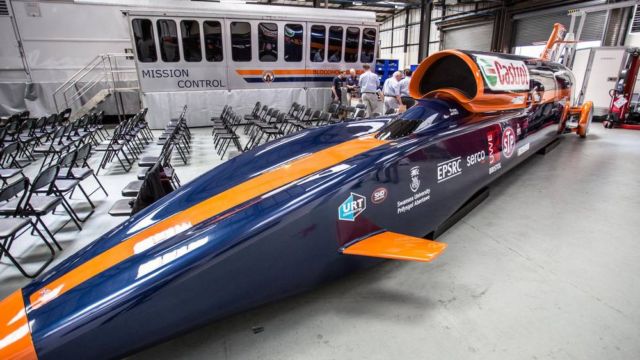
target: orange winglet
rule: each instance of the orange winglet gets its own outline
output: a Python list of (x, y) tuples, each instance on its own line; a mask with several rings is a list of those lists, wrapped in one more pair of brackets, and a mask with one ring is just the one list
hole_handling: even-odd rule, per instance
[(402, 260), (429, 262), (433, 260), (442, 253), (447, 246), (447, 244), (392, 232), (385, 231), (363, 239), (343, 249), (341, 253), (351, 255), (357, 255)]
[(0, 302), (0, 359), (7, 360), (35, 360), (37, 357), (31, 337), (31, 333), (24, 305), (22, 290), (16, 291)]

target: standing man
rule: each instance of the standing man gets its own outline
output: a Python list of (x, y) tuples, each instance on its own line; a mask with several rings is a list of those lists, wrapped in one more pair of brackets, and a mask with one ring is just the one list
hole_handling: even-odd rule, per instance
[(411, 80), (412, 72), (410, 69), (404, 69), (404, 78), (400, 81), (399, 85), (400, 89), (400, 93), (402, 104), (406, 106), (406, 109), (408, 109), (415, 105), (415, 100), (410, 96), (409, 91), (409, 85)]
[(332, 100), (335, 102), (342, 103), (342, 86), (345, 79), (345, 71), (341, 70), (339, 74), (332, 80)]
[(391, 108), (397, 112), (401, 104), (400, 88), (399, 83), (402, 78), (402, 72), (396, 71), (393, 76), (388, 78), (385, 82), (383, 88), (385, 110), (385, 114), (389, 114)]
[(348, 105), (351, 106), (352, 99), (357, 97), (357, 92), (358, 84), (359, 80), (355, 69), (351, 68), (349, 72), (350, 72), (349, 76), (346, 79)]
[(372, 72), (369, 64), (363, 64), (364, 73), (360, 77), (359, 81), (359, 85), (361, 93), (362, 102), (365, 104), (368, 118), (369, 117), (373, 116), (373, 113), (380, 113), (379, 107), (379, 103), (378, 88), (380, 85), (380, 81), (378, 75)]

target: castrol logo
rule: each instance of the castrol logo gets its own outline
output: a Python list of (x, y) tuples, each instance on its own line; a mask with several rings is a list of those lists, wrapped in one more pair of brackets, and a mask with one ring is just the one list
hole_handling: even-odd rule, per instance
[(479, 66), (484, 79), (490, 89), (497, 91), (524, 91), (529, 90), (529, 81), (530, 79), (528, 69), (523, 61), (511, 60), (501, 58), (493, 56), (481, 55), (475, 55), (478, 66)]

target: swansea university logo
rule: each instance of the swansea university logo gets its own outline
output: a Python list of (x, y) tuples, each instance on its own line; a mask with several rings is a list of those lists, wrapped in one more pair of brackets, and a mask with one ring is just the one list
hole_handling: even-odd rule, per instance
[(339, 220), (350, 221), (354, 221), (366, 208), (366, 199), (365, 197), (355, 193), (350, 193), (350, 196), (340, 205), (338, 210)]

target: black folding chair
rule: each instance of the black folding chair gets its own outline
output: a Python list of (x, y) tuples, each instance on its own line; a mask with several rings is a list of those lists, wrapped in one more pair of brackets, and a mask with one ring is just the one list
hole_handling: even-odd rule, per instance
[[(82, 182), (92, 176), (98, 185), (99, 187), (87, 194), (90, 196), (100, 189), (104, 192), (105, 196), (108, 196), (107, 191), (99, 180), (92, 168), (89, 166), (88, 161), (91, 155), (91, 143), (86, 143), (79, 148), (75, 153), (76, 155), (71, 163), (66, 163), (68, 162), (61, 163), (61, 167), (57, 176), (58, 179), (76, 179)], [(72, 191), (71, 196), (74, 195)]]
[[(55, 250), (37, 227), (33, 224), (29, 218), (20, 217), (21, 213), (21, 206), (27, 194), (25, 190), (28, 182), (29, 181), (25, 178), (11, 184), (0, 191), (0, 205), (16, 198), (18, 205), (14, 211), (5, 213), (5, 217), (0, 219), (0, 259), (6, 255), (9, 259), (24, 276), (30, 278), (34, 278), (41, 274), (53, 260), (55, 255)], [(40, 268), (33, 274), (28, 273), (10, 252), (10, 250), (15, 240), (29, 230), (37, 233), (50, 251), (50, 256)]]
[[(35, 177), (28, 189), (28, 194), (22, 208), (22, 215), (27, 216), (32, 216), (36, 218), (36, 224), (40, 224), (48, 235), (52, 238), (55, 244), (62, 249), (53, 236), (71, 221), (75, 224), (78, 230), (83, 230), (72, 209), (68, 206), (66, 200), (55, 192), (54, 183), (60, 167), (56, 164), (46, 168)], [(70, 219), (53, 233), (49, 229), (44, 222), (42, 217), (48, 214), (53, 214), (58, 206), (62, 206)], [(0, 209), (0, 215), (2, 215), (1, 211), (11, 204), (11, 206), (18, 205), (10, 202)]]

